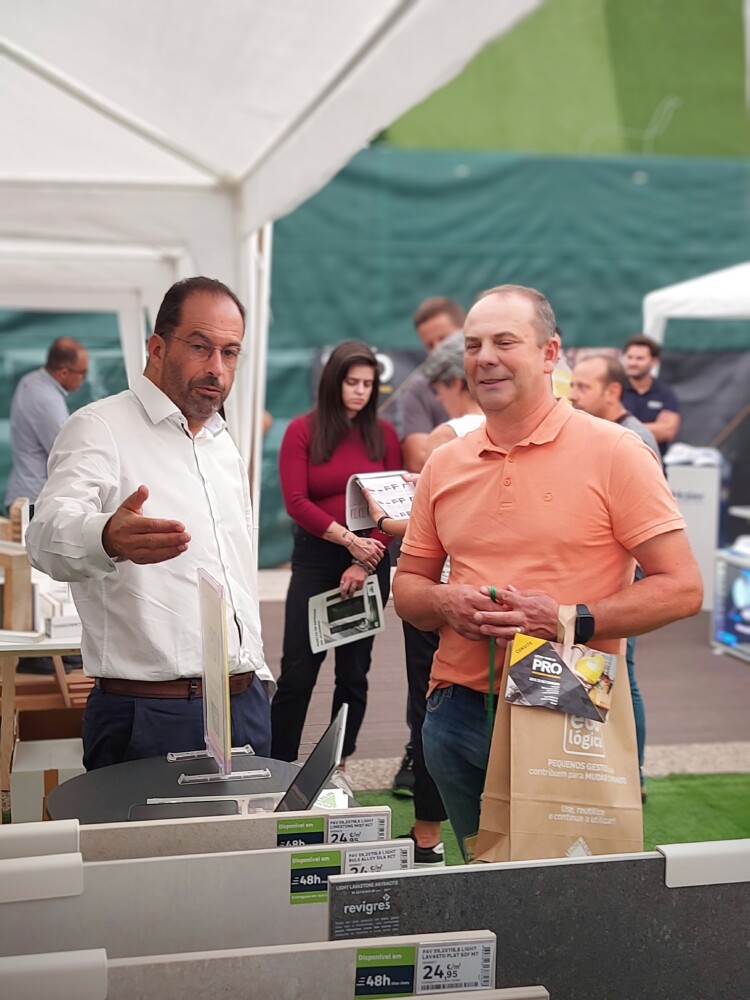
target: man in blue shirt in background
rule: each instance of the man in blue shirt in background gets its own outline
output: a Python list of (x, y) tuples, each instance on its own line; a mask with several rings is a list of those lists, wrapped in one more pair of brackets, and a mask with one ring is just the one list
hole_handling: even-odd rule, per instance
[(55, 439), (68, 415), (67, 394), (79, 390), (88, 373), (88, 353), (81, 343), (69, 337), (60, 337), (50, 345), (46, 365), (21, 377), (13, 396), (10, 411), (10, 438), (13, 460), (5, 500), (7, 508), (19, 497), (28, 498), (33, 505), (47, 479), (47, 461)]

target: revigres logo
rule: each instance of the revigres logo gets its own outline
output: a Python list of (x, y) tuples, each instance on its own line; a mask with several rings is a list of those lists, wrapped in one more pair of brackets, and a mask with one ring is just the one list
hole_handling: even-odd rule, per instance
[(600, 722), (572, 715), (566, 715), (565, 719), (563, 748), (566, 753), (586, 756), (605, 757), (606, 753), (603, 728)]
[(349, 914), (356, 914), (363, 913), (369, 916), (376, 912), (383, 911), (388, 911), (391, 907), (389, 894), (385, 893), (382, 900), (376, 902), (366, 901), (350, 904), (345, 904), (343, 908), (344, 913)]
[(553, 675), (558, 676), (562, 674), (562, 667), (560, 663), (554, 659), (538, 655), (534, 655), (532, 663), (532, 672), (547, 675)]

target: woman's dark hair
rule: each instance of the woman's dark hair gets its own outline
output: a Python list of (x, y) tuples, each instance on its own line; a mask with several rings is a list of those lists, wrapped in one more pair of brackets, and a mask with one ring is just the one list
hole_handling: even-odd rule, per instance
[[(357, 429), (363, 441), (369, 458), (374, 461), (383, 458), (385, 451), (384, 435), (377, 418), (377, 408), (379, 392), (379, 370), (376, 358), (370, 347), (362, 342), (350, 340), (341, 343), (333, 349), (322, 372), (318, 389), (317, 404), (311, 415), (312, 429), (311, 461), (313, 465), (319, 465), (329, 460), (337, 447), (348, 435), (353, 427)], [(357, 365), (365, 365), (373, 368), (373, 385), (369, 400), (353, 421), (349, 420), (342, 399), (342, 386), (351, 368)]]

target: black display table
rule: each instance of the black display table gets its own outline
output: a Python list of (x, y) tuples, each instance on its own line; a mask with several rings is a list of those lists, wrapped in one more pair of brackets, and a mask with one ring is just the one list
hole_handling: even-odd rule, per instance
[(163, 756), (127, 762), (87, 772), (65, 782), (54, 789), (46, 799), (47, 812), (51, 820), (76, 818), (83, 824), (127, 821), (130, 806), (144, 803), (151, 798), (184, 798), (196, 796), (241, 796), (285, 791), (299, 770), (298, 766), (287, 762), (250, 755), (233, 757), (233, 771), (267, 769), (272, 773), (270, 778), (227, 780), (185, 785), (177, 784), (180, 774), (202, 774), (216, 772), (216, 766), (211, 759), (205, 759), (170, 762)]

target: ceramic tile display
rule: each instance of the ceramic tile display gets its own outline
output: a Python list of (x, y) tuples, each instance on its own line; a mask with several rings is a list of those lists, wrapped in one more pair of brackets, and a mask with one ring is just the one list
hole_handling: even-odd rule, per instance
[[(614, 857), (469, 866), (364, 878), (335, 877), (330, 882), (330, 935), (332, 939), (453, 931), (486, 926), (497, 934), (496, 987), (542, 982), (555, 1000), (679, 1000), (711, 1000), (750, 997), (750, 962), (748, 956), (750, 917), (750, 880), (720, 884), (686, 884), (670, 889), (665, 882), (665, 857), (658, 852)], [(750, 842), (731, 842), (741, 844), (736, 865), (746, 866)]]

